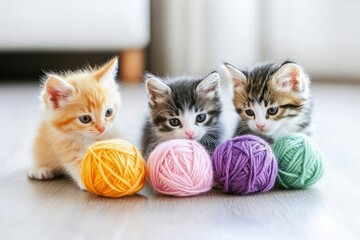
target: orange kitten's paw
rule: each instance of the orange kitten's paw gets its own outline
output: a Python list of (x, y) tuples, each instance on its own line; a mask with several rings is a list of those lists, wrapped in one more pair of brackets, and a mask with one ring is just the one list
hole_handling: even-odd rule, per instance
[(77, 184), (80, 189), (84, 191), (87, 191), (84, 185), (81, 181), (76, 181)]
[(80, 179), (76, 179), (75, 181), (78, 186), (81, 190), (86, 191), (85, 185), (84, 185)]
[(28, 171), (28, 176), (30, 179), (43, 180), (48, 180), (53, 179), (55, 175), (54, 175), (53, 171), (49, 168), (45, 167), (40, 167), (42, 168), (34, 168)]

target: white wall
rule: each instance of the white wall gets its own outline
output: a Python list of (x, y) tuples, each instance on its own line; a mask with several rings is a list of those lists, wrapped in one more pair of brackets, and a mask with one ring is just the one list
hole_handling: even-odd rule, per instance
[(161, 74), (168, 74), (172, 75), (181, 74), (191, 74), (200, 75), (205, 74), (219, 66), (224, 60), (242, 66), (255, 63), (259, 59), (258, 38), (258, 21), (255, 1), (251, 0), (224, 0), (220, 1), (212, 0), (174, 0), (170, 1), (158, 0), (153, 0), (152, 15), (152, 28), (153, 32), (151, 48), (151, 68), (153, 72)]
[(302, 64), (313, 75), (338, 77), (340, 81), (343, 78), (356, 78), (360, 80), (360, 1), (356, 0), (303, 0), (299, 1), (291, 0), (274, 0), (270, 1), (264, 1), (267, 10), (266, 19), (264, 27), (265, 35), (265, 51), (264, 58), (266, 59), (279, 61), (287, 57), (293, 58)]
[(153, 0), (153, 26), (151, 68), (155, 73), (164, 74), (168, 73), (172, 75), (190, 73), (198, 75), (203, 74), (216, 67), (224, 61), (230, 62), (240, 67), (249, 66), (256, 62), (269, 61), (282, 61), (286, 59), (293, 59), (302, 64), (311, 75), (340, 78), (351, 78), (360, 79), (360, 29), (358, 25), (360, 21), (360, 1), (352, 0), (254, 0)]

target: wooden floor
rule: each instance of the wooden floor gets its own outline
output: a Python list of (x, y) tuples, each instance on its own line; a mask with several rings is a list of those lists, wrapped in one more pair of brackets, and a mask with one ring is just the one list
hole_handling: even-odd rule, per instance
[[(38, 89), (35, 85), (0, 85), (0, 239), (246, 239), (250, 238), (263, 239), (359, 239), (360, 233), (360, 107), (360, 85), (313, 85), (313, 94), (315, 101), (315, 116), (317, 123), (317, 133), (314, 137), (323, 151), (326, 162), (325, 176), (311, 189), (295, 191), (274, 190), (264, 194), (248, 196), (237, 196), (225, 195), (215, 190), (207, 194), (195, 197), (180, 198), (164, 196), (156, 193), (147, 185), (138, 195), (116, 199), (110, 199), (95, 196), (80, 190), (68, 178), (44, 182), (27, 180), (26, 173), (32, 161), (31, 148), (33, 138), (39, 117), (37, 93)], [(147, 106), (143, 87), (123, 87), (123, 105), (122, 113), (123, 138), (138, 145), (143, 117)]]

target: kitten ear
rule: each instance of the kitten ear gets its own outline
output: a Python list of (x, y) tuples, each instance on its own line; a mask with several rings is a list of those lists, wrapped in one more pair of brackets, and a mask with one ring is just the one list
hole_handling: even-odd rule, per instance
[(165, 102), (168, 98), (172, 91), (171, 88), (164, 83), (159, 79), (153, 76), (151, 76), (151, 77), (147, 79), (145, 84), (146, 86), (148, 96), (150, 104), (153, 105), (157, 103)]
[(207, 76), (197, 85), (196, 90), (198, 92), (205, 95), (206, 96), (211, 98), (215, 97), (219, 88), (220, 84), (220, 77), (218, 73), (216, 72), (212, 72)]
[(116, 78), (118, 69), (118, 59), (119, 58), (115, 57), (101, 67), (95, 72), (95, 76), (98, 81), (107, 84), (113, 84), (116, 82)]
[(307, 85), (308, 78), (306, 77), (301, 68), (297, 64), (293, 63), (284, 63), (276, 73), (273, 78), (273, 83), (275, 83), (277, 87), (285, 91), (302, 91)]
[(234, 88), (234, 89), (243, 88), (247, 83), (247, 79), (243, 72), (232, 65), (228, 63), (224, 63), (225, 68), (227, 69), (231, 76)]
[(60, 101), (64, 100), (74, 92), (75, 90), (73, 86), (62, 79), (58, 76), (54, 75), (49, 75), (49, 76), (45, 83), (45, 90), (48, 95), (49, 100), (50, 100), (54, 107), (55, 108), (59, 108), (60, 106)]

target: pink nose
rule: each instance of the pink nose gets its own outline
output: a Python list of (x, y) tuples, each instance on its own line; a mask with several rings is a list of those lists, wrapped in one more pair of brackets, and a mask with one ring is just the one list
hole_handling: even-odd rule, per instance
[(103, 126), (96, 126), (96, 129), (101, 133), (103, 133), (105, 131), (105, 127)]
[(189, 138), (193, 138), (192, 137), (194, 133), (193, 131), (186, 131), (185, 133)]
[(256, 124), (257, 128), (262, 129), (265, 127), (265, 124)]

